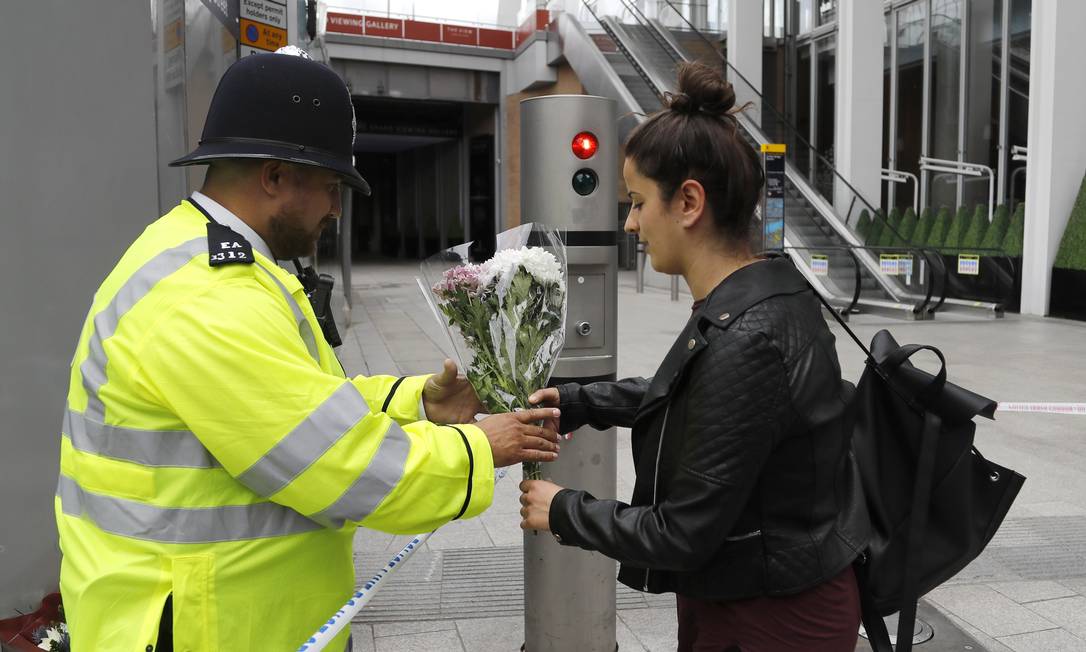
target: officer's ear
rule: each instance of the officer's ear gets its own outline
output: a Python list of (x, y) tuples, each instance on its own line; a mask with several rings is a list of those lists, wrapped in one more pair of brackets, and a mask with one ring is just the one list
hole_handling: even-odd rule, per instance
[(271, 159), (263, 162), (260, 166), (260, 183), (265, 192), (271, 197), (277, 197), (284, 192), (289, 181), (288, 177), (291, 172), (287, 163), (283, 161)]

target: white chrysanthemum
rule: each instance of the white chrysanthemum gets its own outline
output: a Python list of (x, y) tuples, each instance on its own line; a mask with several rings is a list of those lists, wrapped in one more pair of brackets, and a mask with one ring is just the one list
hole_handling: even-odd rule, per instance
[(533, 277), (542, 282), (556, 283), (561, 281), (561, 268), (558, 261), (554, 255), (542, 248), (535, 247), (525, 250), (522, 263), (525, 268)]
[(499, 251), (489, 260), (483, 263), (479, 281), (484, 285), (489, 285), (494, 278), (504, 278), (514, 273), (518, 267), (523, 266), (528, 273), (541, 282), (555, 283), (561, 281), (561, 268), (554, 255), (541, 248), (535, 247), (523, 247), (519, 249), (506, 249)]

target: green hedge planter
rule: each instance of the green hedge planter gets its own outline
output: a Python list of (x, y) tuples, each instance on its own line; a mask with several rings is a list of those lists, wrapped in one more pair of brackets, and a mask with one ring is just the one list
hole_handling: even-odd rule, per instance
[(927, 239), (934, 223), (934, 215), (930, 207), (925, 207), (922, 212), (915, 229), (910, 237), (910, 242), (916, 246), (925, 246), (927, 243)]
[(962, 238), (960, 247), (964, 248), (979, 248), (989, 226), (988, 215), (988, 206), (983, 204), (978, 204), (975, 210), (968, 228)]
[(942, 207), (939, 211), (928, 234), (924, 244), (928, 247), (935, 248), (941, 248), (945, 240), (950, 221), (950, 210), (946, 207)]
[(1006, 205), (1001, 204), (996, 209), (994, 213), (993, 219), (980, 242), (980, 248), (985, 249), (1001, 249), (1009, 224), (1010, 217), (1008, 209)]

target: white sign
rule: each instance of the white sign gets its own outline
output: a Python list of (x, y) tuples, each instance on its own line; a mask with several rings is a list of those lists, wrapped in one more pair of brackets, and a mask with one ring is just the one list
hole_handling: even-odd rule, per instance
[(819, 276), (827, 276), (829, 273), (829, 263), (828, 256), (824, 255), (813, 254), (811, 257), (811, 269), (814, 275)]
[(958, 258), (957, 274), (962, 275), (979, 275), (979, 265), (980, 255), (960, 254)]
[(240, 0), (240, 18), (252, 20), (283, 29), (287, 29), (287, 3), (275, 0)]
[(880, 254), (880, 270), (883, 274), (892, 275), (896, 275), (900, 273), (899, 258), (897, 254)]

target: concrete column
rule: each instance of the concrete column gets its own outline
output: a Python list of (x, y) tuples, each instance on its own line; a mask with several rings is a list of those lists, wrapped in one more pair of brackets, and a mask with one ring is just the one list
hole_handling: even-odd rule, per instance
[[(838, 5), (836, 70), (835, 165), (841, 175), (869, 202), (877, 208), (880, 199), (883, 103), (883, 37), (885, 26), (881, 3), (864, 0), (841, 0)], [(850, 223), (864, 206), (858, 199), (853, 205), (853, 193), (845, 184), (838, 181), (835, 188), (834, 203), (838, 213)], [(852, 205), (852, 215), (845, 215)]]
[(747, 113), (748, 118), (760, 125), (761, 105), (757, 95), (761, 92), (763, 59), (763, 8), (761, 2), (732, 0), (728, 6), (727, 47), (728, 62), (731, 66), (727, 72), (727, 78), (734, 86), (737, 98), (737, 106), (741, 106), (747, 102), (752, 102), (753, 106)]
[(1086, 167), (1086, 121), (1081, 120), (1082, 107), (1086, 102), (1086, 78), (1081, 71), (1082, 62), (1086, 57), (1086, 40), (1082, 39), (1081, 26), (1086, 23), (1086, 4), (1080, 0), (1048, 0), (1033, 3), (1028, 131), (1029, 158), (1027, 174), (1021, 310), (1023, 314), (1044, 315), (1048, 313), (1052, 265)]

